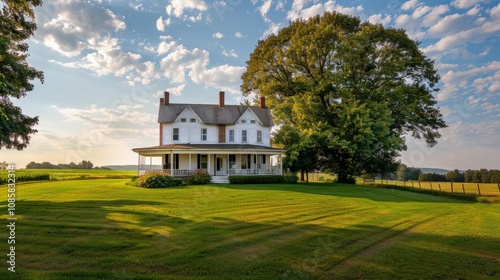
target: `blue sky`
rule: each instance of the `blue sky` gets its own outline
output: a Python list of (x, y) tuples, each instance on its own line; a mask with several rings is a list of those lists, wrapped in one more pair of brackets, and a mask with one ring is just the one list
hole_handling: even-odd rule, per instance
[(386, 26), (406, 29), (412, 39), (421, 41), (421, 50), (434, 60), (442, 79), (436, 98), (449, 127), (441, 131), (443, 136), (436, 147), (428, 149), (423, 142), (407, 138), (408, 150), (402, 154), (401, 161), (410, 166), (468, 169), (500, 168), (500, 5), (495, 1), (485, 0), (421, 1), (417, 0), (359, 1), (274, 0), (230, 1), (181, 0), (161, 1), (97, 1), (53, 0), (36, 9), (38, 30), (30, 42), (30, 64), (45, 73), (45, 84), (36, 83), (35, 90), (22, 99), (14, 101), (27, 115), (40, 117), (37, 134), (33, 135), (30, 146), (22, 152), (2, 149), (0, 161), (7, 160), (23, 168), (29, 161), (60, 163), (91, 161), (96, 165), (119, 164), (136, 164), (137, 158), (131, 148), (158, 145), (157, 103), (164, 89), (172, 93), (171, 102), (188, 103), (216, 103), (219, 90), (226, 90), (226, 104), (238, 104), (243, 98), (239, 90), (241, 74), (245, 71), (245, 63), (258, 40), (277, 32), (291, 21), (333, 10)]

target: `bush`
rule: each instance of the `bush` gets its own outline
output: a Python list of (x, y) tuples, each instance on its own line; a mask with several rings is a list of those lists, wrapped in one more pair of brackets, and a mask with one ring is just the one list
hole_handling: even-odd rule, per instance
[(229, 180), (231, 184), (266, 184), (279, 183), (283, 183), (284, 181), (284, 176), (280, 175), (274, 175), (252, 176), (248, 176), (232, 175), (234, 176), (229, 176)]
[(186, 182), (190, 185), (204, 185), (210, 183), (212, 178), (211, 177), (206, 171), (198, 170), (196, 173), (188, 178), (188, 182)]
[(154, 171), (153, 172), (149, 172), (137, 178), (136, 183), (137, 186), (147, 188), (160, 188), (167, 187), (180, 186), (183, 182), (183, 180), (178, 178), (173, 178), (168, 174), (162, 172)]
[(289, 184), (295, 184), (297, 183), (299, 178), (298, 177), (296, 174), (285, 174), (287, 175), (283, 175), (283, 182)]

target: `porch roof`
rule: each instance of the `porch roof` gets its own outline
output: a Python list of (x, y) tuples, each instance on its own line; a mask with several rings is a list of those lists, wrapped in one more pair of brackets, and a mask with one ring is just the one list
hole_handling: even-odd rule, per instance
[(244, 144), (169, 144), (167, 145), (163, 145), (132, 149), (132, 151), (145, 156), (151, 156), (160, 155), (173, 152), (181, 154), (207, 153), (218, 154), (245, 154), (252, 153), (269, 154), (276, 155), (281, 154), (286, 150), (272, 147)]

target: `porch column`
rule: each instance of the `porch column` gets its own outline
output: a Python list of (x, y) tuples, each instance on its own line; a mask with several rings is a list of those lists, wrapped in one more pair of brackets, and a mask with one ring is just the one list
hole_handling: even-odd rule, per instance
[(173, 176), (173, 163), (174, 159), (173, 156), (173, 152), (171, 149), (170, 158), (170, 176)]
[(207, 156), (207, 170), (208, 174), (211, 174), (211, 170), (210, 161), (211, 154), (209, 153)]
[(280, 175), (283, 175), (283, 168), (282, 159), (282, 155), (281, 153), (278, 157), (278, 163), (280, 167)]
[(140, 159), (141, 155), (139, 153), (138, 155), (138, 168), (137, 166), (138, 177), (140, 174)]
[(192, 170), (192, 164), (191, 153), (187, 154), (189, 155), (189, 170)]

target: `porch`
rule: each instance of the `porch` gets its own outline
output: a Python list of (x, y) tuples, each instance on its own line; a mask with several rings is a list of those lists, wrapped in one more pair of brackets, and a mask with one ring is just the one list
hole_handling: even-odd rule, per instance
[(250, 145), (233, 145), (229, 144), (207, 145), (194, 145), (186, 144), (182, 145), (177, 144), (135, 149), (133, 150), (139, 154), (138, 165), (138, 174), (142, 175), (147, 172), (154, 171), (160, 171), (170, 174), (174, 177), (185, 177), (190, 176), (200, 170), (205, 171), (212, 176), (220, 176), (241, 175), (282, 175), (282, 169), (281, 162), (283, 150), (269, 147)]

